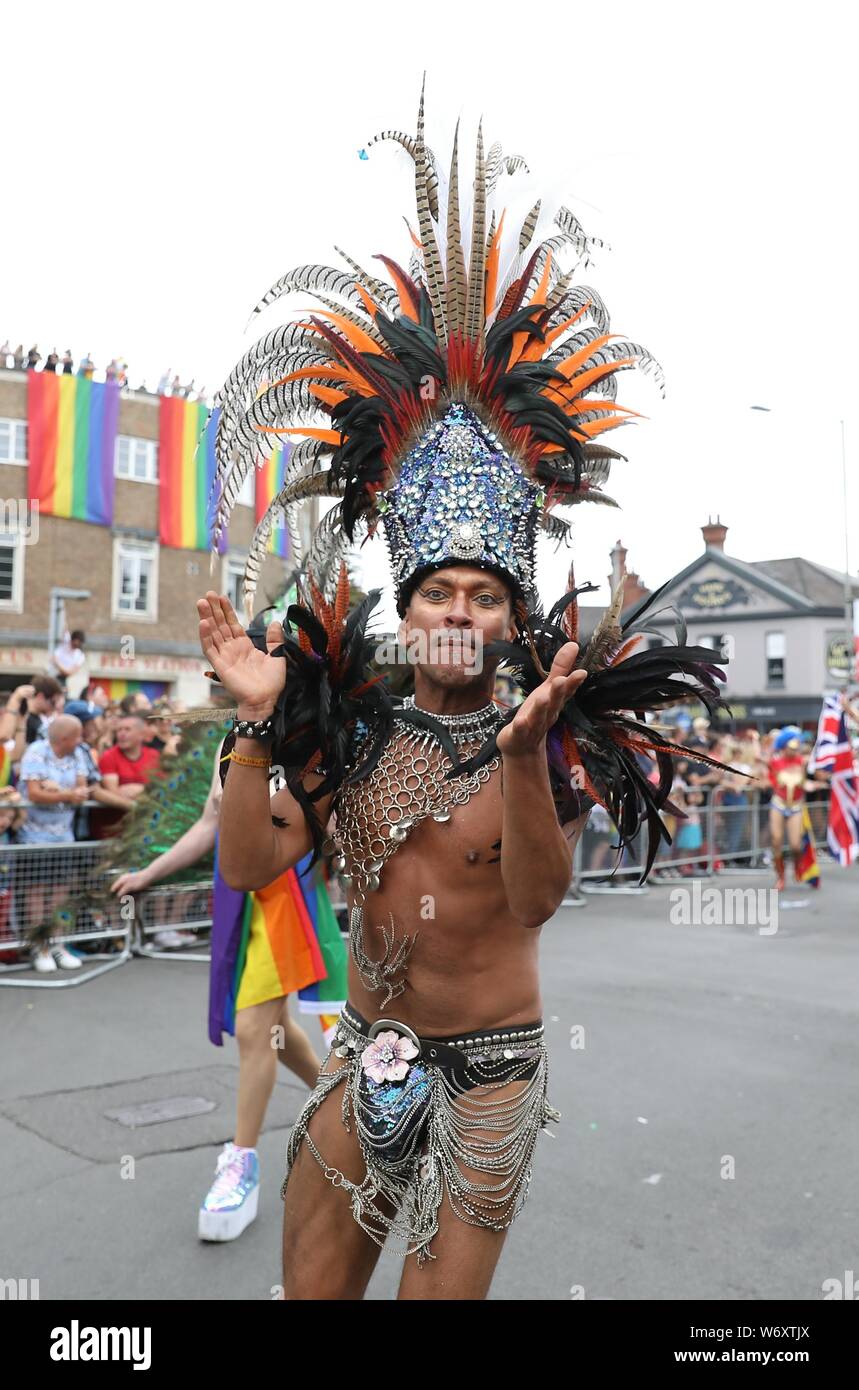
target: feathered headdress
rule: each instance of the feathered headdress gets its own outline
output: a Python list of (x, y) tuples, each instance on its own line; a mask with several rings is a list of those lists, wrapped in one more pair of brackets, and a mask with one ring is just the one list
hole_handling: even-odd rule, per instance
[[(215, 544), (249, 471), (286, 438), (304, 436), (290, 457), (283, 486), (257, 529), (246, 569), (244, 594), (249, 605), (274, 514), (285, 511), (295, 543), (294, 508), (309, 496), (337, 497), (309, 547), (307, 571), (328, 599), (332, 598), (342, 553), (358, 536), (373, 535), (381, 520), (390, 549), (401, 614), (416, 575), (455, 559), (505, 574), (519, 596), (534, 601), (534, 548), (538, 528), (559, 540), (570, 530), (554, 509), (587, 500), (615, 504), (601, 491), (613, 459), (620, 457), (602, 438), (636, 413), (616, 403), (616, 374), (635, 365), (662, 375), (646, 348), (611, 334), (606, 308), (595, 290), (572, 282), (576, 267), (596, 244), (567, 207), (557, 211), (551, 237), (534, 241), (542, 203), (533, 206), (520, 227), (505, 226), (503, 198), (507, 178), (527, 168), (519, 156), (504, 156), (496, 143), (485, 155), (481, 128), (478, 132), (469, 231), (463, 238), (456, 131), (448, 179), (424, 139), (424, 99), (421, 93), (416, 137), (389, 130), (369, 141), (396, 140), (414, 159), (418, 224), (408, 271), (387, 255), (378, 256), (389, 279), (371, 275), (341, 251), (347, 269), (302, 265), (277, 281), (256, 305), (255, 314), (295, 290), (312, 293), (324, 307), (265, 335), (242, 357), (215, 400), (222, 409), (217, 435)], [(577, 264), (563, 271), (563, 254), (572, 252)]]

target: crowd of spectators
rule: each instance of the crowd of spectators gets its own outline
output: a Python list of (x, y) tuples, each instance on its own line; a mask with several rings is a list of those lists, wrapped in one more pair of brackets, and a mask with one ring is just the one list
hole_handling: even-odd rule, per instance
[[(650, 879), (655, 882), (694, 876), (711, 861), (718, 867), (766, 863), (769, 851), (766, 811), (771, 793), (768, 768), (777, 728), (762, 734), (755, 726), (728, 731), (715, 729), (703, 715), (691, 721), (681, 715), (674, 721), (666, 717), (659, 725), (661, 732), (688, 753), (676, 758), (670, 800), (681, 814), (664, 816), (673, 843), (662, 843)], [(598, 805), (591, 812), (583, 841), (583, 869), (593, 875), (610, 876), (618, 865), (616, 830), (606, 811)], [(580, 885), (587, 891), (645, 891), (634, 886), (643, 862), (644, 837), (640, 834), (634, 846), (622, 853), (618, 874), (610, 881)], [(825, 789), (809, 794), (809, 808), (817, 837), (825, 833)], [(657, 780), (653, 764), (642, 760), (642, 768), (653, 781)], [(802, 734), (809, 753), (815, 736), (810, 729)], [(707, 757), (727, 765), (732, 771), (712, 766)]]
[[(181, 734), (173, 719), (180, 706), (165, 699), (152, 703), (144, 692), (129, 693), (120, 701), (111, 700), (103, 689), (91, 682), (77, 699), (67, 699), (63, 684), (71, 669), (56, 676), (41, 675), (0, 697), (0, 753), (3, 785), (0, 789), (0, 844), (45, 846), (104, 840), (117, 833), (124, 817), (144, 791), (163, 756), (178, 753)], [(58, 868), (58, 856), (39, 854), (28, 869), (28, 921), (46, 920), (69, 886)], [(36, 954), (35, 965), (39, 971), (79, 968), (81, 959), (53, 940)], [(67, 634), (69, 652), (82, 650), (84, 633)], [(0, 884), (0, 940), (8, 926)], [(54, 664), (62, 666), (61, 646), (54, 655)]]

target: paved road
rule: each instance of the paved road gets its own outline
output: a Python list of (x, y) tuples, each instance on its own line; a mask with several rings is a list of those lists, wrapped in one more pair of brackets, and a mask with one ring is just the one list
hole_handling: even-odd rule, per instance
[[(527, 1209), (509, 1234), (491, 1297), (566, 1300), (577, 1285), (588, 1299), (819, 1299), (823, 1280), (859, 1267), (859, 1041), (859, 871), (828, 867), (820, 892), (787, 890), (774, 935), (738, 925), (682, 925), (671, 885), (654, 885), (644, 896), (592, 896), (584, 910), (562, 909), (543, 932), (544, 1011), (552, 1058), (550, 1098), (564, 1116), (553, 1141), (541, 1135)], [(237, 1058), (233, 1042), (218, 1051), (206, 1041), (206, 968), (201, 964), (139, 960), (81, 987), (59, 991), (0, 990), (0, 1277), (39, 1278), (41, 1298), (267, 1299), (279, 1278), (280, 1183), (286, 1138), (305, 1088), (280, 1078), (260, 1145), (263, 1182), (258, 1219), (235, 1244), (209, 1247), (196, 1240), (196, 1209), (210, 1182), (219, 1145), (232, 1134)], [(104, 1117), (110, 1109), (179, 1095), (205, 1097), (216, 1104), (208, 1114), (129, 1130)], [(385, 1250), (368, 1295), (387, 1300), (395, 1294), (401, 1263)], [(718, 887), (767, 887), (768, 878), (719, 878)], [(121, 1177), (123, 1155), (135, 1158), (135, 1177)], [(572, 1028), (584, 1029), (584, 1048), (570, 1047)]]

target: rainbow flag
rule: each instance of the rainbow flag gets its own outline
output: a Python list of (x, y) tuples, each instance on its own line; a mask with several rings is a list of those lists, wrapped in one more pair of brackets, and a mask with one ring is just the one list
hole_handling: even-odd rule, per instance
[[(220, 410), (215, 410), (208, 421), (209, 411), (205, 403), (178, 397), (162, 396), (159, 408), (159, 537), (162, 544), (185, 549), (208, 549), (214, 513), (210, 500), (215, 472), (215, 440)], [(224, 534), (219, 543), (219, 553), (224, 553), (228, 541)]]
[(11, 761), (8, 752), (4, 747), (0, 746), (0, 788), (9, 785), (11, 777)]
[(104, 525), (113, 524), (115, 447), (119, 420), (120, 387), (117, 382), (98, 383), (80, 376), (28, 370), (28, 494), (44, 513)]
[(121, 701), (127, 694), (142, 692), (152, 701), (167, 695), (168, 682), (117, 679), (102, 677), (97, 677), (90, 681), (92, 685), (103, 690), (112, 701)]
[[(347, 957), (335, 918), (333, 934), (326, 927), (318, 905), (320, 893), (328, 897), (319, 866), (303, 877), (290, 868), (263, 891), (245, 894), (228, 886), (221, 877), (218, 861), (218, 843), (216, 838), (208, 1025), (210, 1041), (221, 1047), (224, 1033), (235, 1034), (235, 1009), (283, 995), (298, 993), (300, 1011), (316, 1013), (326, 1042), (347, 994)], [(309, 854), (297, 868), (308, 866)]]
[[(275, 449), (268, 461), (255, 471), (255, 520), (257, 524), (261, 521), (270, 504), (282, 488), (287, 464), (294, 447), (290, 442)], [(289, 553), (288, 534), (282, 513), (278, 518), (271, 532), (268, 549), (271, 553), (286, 559)]]
[(814, 844), (814, 834), (807, 803), (803, 803), (801, 818), (803, 831), (795, 869), (795, 877), (798, 882), (809, 883), (815, 887), (819, 887), (820, 875)]

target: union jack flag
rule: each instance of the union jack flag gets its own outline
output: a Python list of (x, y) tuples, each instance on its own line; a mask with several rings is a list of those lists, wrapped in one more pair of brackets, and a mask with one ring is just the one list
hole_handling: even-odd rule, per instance
[(830, 852), (844, 866), (848, 866), (859, 857), (859, 779), (854, 762), (854, 757), (847, 730), (846, 717), (838, 694), (826, 694), (821, 712), (816, 743), (808, 765), (808, 771), (825, 770), (831, 772), (831, 789), (827, 835)]

